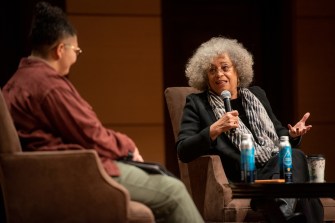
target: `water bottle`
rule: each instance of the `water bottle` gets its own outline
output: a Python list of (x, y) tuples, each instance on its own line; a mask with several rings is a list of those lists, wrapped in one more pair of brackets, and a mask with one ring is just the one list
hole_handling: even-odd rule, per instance
[(255, 149), (252, 142), (251, 138), (251, 134), (242, 134), (241, 156), (241, 181), (247, 183), (251, 183), (255, 181), (256, 175), (255, 156)]
[(280, 174), (280, 178), (285, 180), (286, 183), (290, 183), (293, 182), (292, 163), (292, 149), (289, 141), (289, 137), (287, 136), (282, 136), (280, 137), (279, 150), (279, 160)]

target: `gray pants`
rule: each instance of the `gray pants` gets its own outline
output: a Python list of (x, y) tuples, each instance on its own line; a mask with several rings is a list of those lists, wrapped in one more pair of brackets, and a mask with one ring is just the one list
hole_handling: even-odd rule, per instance
[(140, 169), (131, 165), (119, 162), (116, 162), (120, 170), (121, 174), (119, 177), (112, 177), (118, 182), (124, 186), (129, 192), (132, 200), (140, 202), (148, 206), (153, 212), (156, 219), (164, 219), (163, 222), (170, 223), (196, 223), (204, 222), (185, 187), (183, 183), (177, 179), (168, 176), (148, 174)]

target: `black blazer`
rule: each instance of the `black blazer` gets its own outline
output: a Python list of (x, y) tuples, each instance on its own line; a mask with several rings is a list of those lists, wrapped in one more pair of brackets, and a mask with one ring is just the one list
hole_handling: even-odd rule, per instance
[[(226, 174), (229, 180), (234, 181), (240, 181), (240, 150), (234, 146), (225, 134), (221, 134), (216, 140), (212, 142), (209, 135), (209, 131), (210, 125), (214, 123), (216, 119), (208, 101), (207, 95), (207, 91), (200, 93), (192, 94), (187, 96), (180, 127), (177, 143), (177, 150), (179, 159), (183, 162), (189, 162), (200, 156), (205, 155), (215, 154), (220, 156)], [(255, 86), (248, 88), (261, 102), (265, 108), (270, 118), (273, 123), (278, 136), (288, 135), (288, 129), (282, 126), (281, 122), (276, 117), (273, 112), (265, 93), (260, 87)], [(300, 142), (300, 138), (296, 140), (291, 140), (292, 147), (297, 147)]]

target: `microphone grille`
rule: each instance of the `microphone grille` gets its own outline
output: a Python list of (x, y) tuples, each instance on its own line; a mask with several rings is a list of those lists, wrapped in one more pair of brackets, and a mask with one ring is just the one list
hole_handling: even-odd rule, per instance
[(223, 90), (225, 91), (221, 92), (221, 97), (225, 99), (226, 98), (231, 98), (231, 93), (227, 90)]

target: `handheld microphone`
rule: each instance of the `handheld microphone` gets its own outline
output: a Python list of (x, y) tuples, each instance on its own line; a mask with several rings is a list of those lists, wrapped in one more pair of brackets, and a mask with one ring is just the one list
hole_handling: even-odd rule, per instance
[(223, 90), (225, 91), (221, 92), (221, 96), (223, 100), (226, 113), (227, 112), (233, 111), (232, 110), (230, 102), (231, 94), (228, 90), (227, 90)]
[[(225, 91), (221, 92), (221, 96), (223, 100), (226, 113), (227, 112), (233, 111), (232, 110), (230, 101), (231, 95), (231, 93), (227, 90), (223, 90)], [(231, 129), (231, 132), (234, 133), (235, 131), (235, 129)]]

